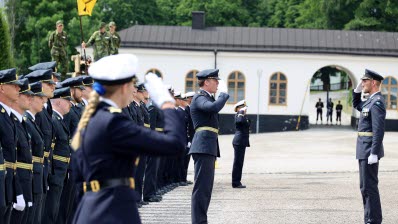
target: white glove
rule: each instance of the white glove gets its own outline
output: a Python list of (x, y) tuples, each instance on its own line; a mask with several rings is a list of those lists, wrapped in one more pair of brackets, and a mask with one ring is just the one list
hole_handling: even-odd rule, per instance
[(369, 158), (368, 156), (368, 163), (369, 165), (373, 164), (378, 163), (378, 156), (373, 154), (370, 154)]
[(227, 85), (226, 84), (224, 80), (220, 79), (219, 81), (218, 88), (217, 88), (220, 93), (228, 93)]
[(32, 207), (33, 205), (33, 203), (32, 202), (28, 202), (28, 207)]
[(16, 197), (17, 201), (17, 202), (13, 204), (13, 208), (16, 210), (21, 211), (23, 211), (26, 205), (25, 206), (25, 201), (23, 197), (23, 195), (19, 195)]
[(191, 146), (191, 142), (188, 142), (187, 147), (188, 148), (192, 147)]
[(355, 89), (354, 90), (355, 93), (361, 93), (362, 91), (362, 82), (359, 82), (359, 83)]
[(148, 73), (146, 76), (145, 86), (154, 103), (160, 108), (165, 102), (170, 102), (175, 103), (174, 99), (173, 98), (170, 94), (166, 86), (164, 85), (162, 80), (156, 75), (152, 73)]

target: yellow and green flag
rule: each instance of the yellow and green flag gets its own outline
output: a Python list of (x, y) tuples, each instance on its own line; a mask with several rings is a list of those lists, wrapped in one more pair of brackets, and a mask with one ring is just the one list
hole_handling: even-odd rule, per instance
[(97, 0), (77, 0), (78, 10), (78, 12), (79, 16), (83, 16), (87, 15), (91, 16), (92, 12), (93, 9), (95, 5)]

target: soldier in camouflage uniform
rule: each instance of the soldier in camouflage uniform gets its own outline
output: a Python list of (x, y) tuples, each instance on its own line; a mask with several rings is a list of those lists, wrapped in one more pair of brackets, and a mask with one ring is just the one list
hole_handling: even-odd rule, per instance
[(64, 26), (63, 25), (63, 21), (59, 19), (56, 23), (56, 30), (51, 33), (49, 37), (48, 44), (49, 48), (51, 49), (51, 53), (52, 61), (56, 61), (57, 63), (57, 71), (61, 73), (63, 77), (65, 77), (68, 69), (68, 63), (66, 50), (67, 44), (67, 35), (65, 31), (63, 31)]
[(85, 48), (88, 47), (92, 45), (93, 47), (94, 61), (97, 61), (102, 58), (110, 55), (111, 38), (108, 32), (106, 32), (106, 24), (102, 22), (100, 24), (100, 29), (97, 31), (95, 31), (87, 42), (87, 43), (83, 42), (81, 47)]
[(112, 55), (118, 54), (119, 53), (118, 50), (119, 49), (121, 40), (119, 35), (116, 31), (116, 26), (115, 22), (110, 22), (109, 25), (109, 34), (111, 38), (111, 42), (110, 53)]

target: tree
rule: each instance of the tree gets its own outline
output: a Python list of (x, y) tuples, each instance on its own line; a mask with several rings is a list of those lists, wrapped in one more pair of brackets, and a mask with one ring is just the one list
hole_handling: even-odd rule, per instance
[(1, 51), (0, 58), (0, 70), (1, 70), (14, 67), (14, 64), (13, 59), (11, 53), (11, 44), (9, 32), (9, 28), (2, 10), (0, 8), (0, 53)]
[(345, 25), (345, 29), (358, 30), (369, 30), (376, 31), (374, 30), (385, 31), (398, 31), (398, 2), (395, 0), (365, 0), (360, 3), (359, 7), (355, 11), (355, 18)]

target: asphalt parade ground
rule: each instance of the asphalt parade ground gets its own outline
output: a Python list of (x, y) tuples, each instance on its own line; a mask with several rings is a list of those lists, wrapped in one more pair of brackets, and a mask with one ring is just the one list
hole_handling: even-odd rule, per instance
[[(303, 224), (312, 223), (316, 224), (333, 223), (350, 224), (363, 223), (363, 211), (362, 200), (359, 188), (358, 163), (355, 159), (356, 132), (350, 128), (327, 126), (311, 128), (307, 131), (252, 134), (250, 138), (251, 147), (247, 148), (243, 172), (242, 183), (248, 187), (244, 189), (233, 189), (231, 185), (231, 177), (233, 158), (232, 135), (221, 135), (219, 139), (221, 151), (221, 157), (218, 161), (212, 198), (208, 214), (208, 223), (240, 223)], [(380, 162), (379, 173), (379, 187), (383, 212), (383, 224), (398, 224), (398, 132), (386, 132), (384, 140), (385, 156)], [(190, 223), (190, 206), (192, 189), (193, 185), (179, 187), (163, 196), (163, 201), (149, 204), (140, 209), (140, 215), (143, 223)], [(188, 179), (193, 181), (193, 161), (191, 160)]]

